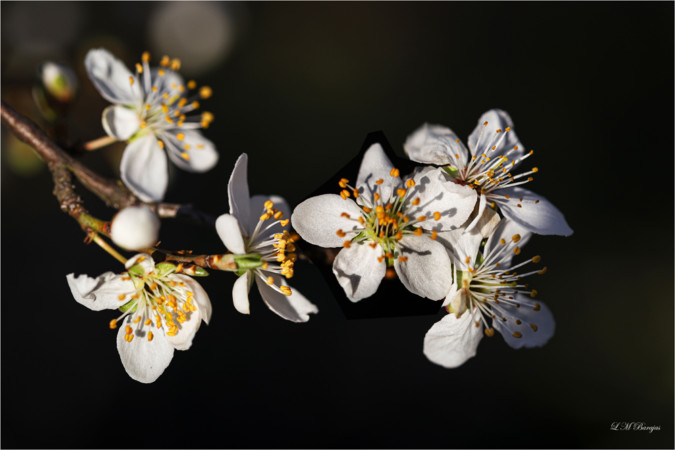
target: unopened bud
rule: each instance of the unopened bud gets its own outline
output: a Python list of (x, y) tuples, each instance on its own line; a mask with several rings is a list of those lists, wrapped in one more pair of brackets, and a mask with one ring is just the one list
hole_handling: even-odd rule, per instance
[(132, 206), (123, 209), (116, 214), (111, 223), (111, 237), (114, 243), (119, 246), (128, 250), (143, 250), (151, 247), (157, 242), (160, 223), (159, 217), (146, 206)]
[(39, 72), (40, 80), (48, 96), (52, 97), (58, 101), (64, 103), (69, 103), (74, 99), (78, 86), (77, 78), (73, 70), (66, 66), (51, 62), (46, 62), (40, 67)]

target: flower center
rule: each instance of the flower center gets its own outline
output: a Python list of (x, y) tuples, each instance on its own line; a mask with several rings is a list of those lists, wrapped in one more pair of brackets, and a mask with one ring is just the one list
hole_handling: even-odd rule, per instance
[[(124, 302), (120, 308), (123, 314), (110, 322), (110, 328), (115, 330), (119, 321), (128, 315), (132, 316), (125, 328), (125, 342), (131, 342), (135, 336), (144, 337), (150, 341), (154, 339), (153, 327), (157, 333), (162, 328), (167, 336), (175, 336), (178, 332), (181, 324), (185, 322), (191, 313), (197, 311), (197, 307), (193, 302), (194, 293), (190, 291), (186, 284), (173, 274), (182, 272), (182, 265), (175, 266), (168, 263), (159, 263), (153, 272), (145, 273), (141, 265), (136, 265), (130, 268), (123, 280), (132, 280), (137, 290), (132, 294), (119, 294), (119, 302)], [(139, 257), (137, 263), (143, 262), (144, 257)]]
[[(537, 263), (541, 262), (541, 257), (537, 256), (509, 268), (503, 269), (499, 266), (509, 261), (512, 255), (520, 255), (520, 248), (517, 244), (521, 238), (517, 233), (509, 242), (502, 238), (498, 246), (482, 260), (480, 253), (477, 261), (472, 265), (469, 256), (465, 262), (468, 267), (465, 271), (456, 269), (456, 281), (458, 289), (458, 301), (453, 309), (452, 302), (445, 308), (449, 313), (467, 310), (473, 311), (477, 310), (481, 313), (480, 318), (484, 325), (485, 334), (490, 337), (494, 334), (494, 329), (487, 324), (487, 318), (506, 322), (508, 313), (502, 306), (509, 305), (520, 309), (521, 305), (516, 299), (516, 295), (521, 294), (529, 295), (532, 299), (537, 295), (537, 291), (522, 283), (522, 278), (535, 274), (543, 275), (547, 271), (546, 267), (520, 274), (514, 270), (532, 263)], [(536, 303), (531, 307), (536, 311), (540, 310), (540, 303)], [(518, 338), (522, 337), (522, 333), (515, 331), (513, 337)], [(537, 332), (537, 325), (532, 323), (530, 327)], [(517, 318), (516, 322), (519, 326), (521, 321)], [(481, 324), (476, 320), (476, 327)], [(467, 302), (458, 306), (459, 302)]]
[[(504, 130), (498, 129), (492, 136), (488, 136), (485, 132), (488, 122), (486, 121), (476, 143), (476, 154), (472, 156), (467, 165), (461, 158), (459, 154), (454, 155), (456, 161), (455, 165), (449, 165), (443, 169), (460, 184), (468, 186), (488, 196), (488, 200), (494, 200), (495, 195), (490, 195), (492, 191), (506, 187), (511, 187), (527, 183), (534, 180), (531, 175), (538, 172), (537, 166), (528, 171), (514, 176), (510, 172), (515, 166), (533, 154), (533, 150), (523, 155), (518, 154), (519, 147), (517, 145), (498, 156), (491, 156), (502, 144), (511, 129), (509, 126)], [(494, 201), (491, 206), (495, 207)]]
[[(379, 258), (380, 262), (386, 257), (388, 266), (393, 265), (396, 257), (404, 261), (408, 258), (400, 255), (399, 242), (407, 234), (414, 234), (420, 236), (425, 233), (434, 241), (437, 237), (437, 231), (427, 232), (416, 225), (429, 219), (440, 220), (441, 212), (434, 212), (431, 218), (424, 216), (410, 217), (407, 212), (420, 204), (420, 198), (415, 195), (415, 181), (411, 178), (404, 181), (400, 179), (400, 171), (394, 167), (389, 174), (394, 180), (391, 186), (391, 193), (383, 188), (384, 179), (375, 180), (375, 191), (371, 193), (361, 192), (349, 184), (349, 180), (343, 177), (338, 183), (342, 190), (340, 194), (344, 200), (353, 195), (361, 211), (360, 217), (353, 218), (344, 211), (341, 216), (358, 222), (357, 233), (353, 238), (344, 241), (343, 246), (349, 248), (352, 242), (357, 244), (368, 240), (373, 248), (380, 244), (385, 254)], [(347, 233), (340, 229), (336, 232), (339, 237), (346, 237)]]
[(288, 286), (281, 284), (280, 279), (275, 279), (275, 275), (284, 277), (288, 279), (292, 278), (294, 273), (294, 263), (297, 259), (296, 249), (294, 244), (299, 238), (298, 234), (284, 230), (280, 233), (269, 234), (270, 230), (278, 224), (283, 228), (288, 225), (290, 219), (285, 219), (282, 211), (274, 208), (274, 203), (268, 199), (263, 206), (263, 212), (251, 236), (246, 239), (246, 249), (248, 255), (255, 254), (262, 263), (257, 265), (254, 269), (256, 275), (260, 277), (265, 283), (284, 295), (291, 295), (292, 291)]
[[(160, 67), (154, 73), (150, 70), (149, 63), (150, 56), (148, 52), (144, 52), (142, 56), (142, 63), (136, 63), (136, 71), (143, 93), (143, 102), (139, 106), (140, 128), (149, 130), (155, 133), (165, 131), (160, 137), (171, 140), (179, 149), (190, 150), (190, 144), (184, 142), (185, 138), (184, 130), (189, 129), (207, 128), (214, 120), (214, 115), (206, 110), (199, 115), (186, 115), (197, 110), (200, 106), (199, 100), (206, 99), (212, 96), (212, 89), (208, 86), (203, 86), (197, 89), (197, 84), (194, 80), (188, 81), (185, 86), (176, 74), (182, 64), (178, 58), (171, 59), (167, 56), (163, 57), (160, 63)], [(181, 156), (184, 160), (189, 160), (188, 152), (182, 151)], [(164, 148), (165, 144), (162, 140), (158, 140), (159, 147)], [(130, 85), (134, 84), (134, 78), (130, 77)], [(200, 144), (196, 144), (196, 148), (204, 147)]]

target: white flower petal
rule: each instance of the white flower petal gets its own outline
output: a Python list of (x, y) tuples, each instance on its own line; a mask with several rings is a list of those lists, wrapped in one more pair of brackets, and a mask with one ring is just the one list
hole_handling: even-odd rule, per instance
[[(95, 87), (104, 98), (113, 103), (139, 107), (143, 100), (143, 94), (138, 79), (126, 67), (126, 66), (105, 49), (93, 49), (88, 52), (85, 59), (85, 65), (87, 72)], [(130, 82), (130, 76), (133, 81), (133, 83)]]
[(450, 254), (452, 258), (452, 262), (461, 270), (466, 270), (470, 267), (474, 266), (476, 258), (483, 236), (475, 230), (468, 232), (462, 228), (445, 232), (439, 232), (436, 241), (442, 244)]
[(228, 250), (235, 254), (246, 254), (246, 249), (239, 222), (235, 216), (228, 214), (223, 214), (216, 219), (216, 230), (220, 238)]
[(199, 311), (191, 311), (186, 314), (186, 321), (182, 323), (175, 321), (175, 322), (178, 327), (178, 332), (173, 336), (166, 335), (166, 340), (177, 350), (182, 350), (180, 351), (188, 350), (191, 346), (194, 338), (200, 326), (202, 319), (201, 315)]
[[(168, 341), (162, 331), (153, 332), (154, 337), (152, 341), (148, 341), (146, 334), (134, 336), (131, 342), (125, 341), (125, 325), (120, 325), (117, 337), (117, 348), (123, 365), (129, 376), (135, 380), (144, 383), (152, 383), (162, 374), (171, 361), (173, 356), (174, 348)], [(131, 316), (127, 316), (124, 323), (132, 325), (130, 322)]]
[(244, 274), (238, 277), (233, 286), (232, 297), (235, 309), (242, 314), (250, 314), (249, 298), (248, 296), (251, 284), (251, 279), (252, 275), (251, 271), (246, 271)]
[[(183, 130), (178, 128), (168, 132), (163, 132), (160, 136), (165, 143), (168, 155), (172, 162), (181, 169), (190, 172), (204, 172), (209, 170), (217, 164), (219, 155), (215, 148), (214, 144), (203, 136), (199, 131), (193, 130)], [(183, 140), (178, 140), (176, 136), (181, 132), (183, 136)]]
[(109, 136), (121, 141), (125, 141), (132, 137), (140, 128), (140, 119), (137, 111), (121, 105), (113, 105), (104, 109), (102, 116), (102, 124), (105, 131)]
[(479, 200), (477, 206), (477, 210), (475, 216), (472, 214), (469, 219), (470, 221), (466, 227), (466, 231), (478, 233), (484, 238), (490, 236), (500, 221), (500, 218), (497, 212), (492, 208), (487, 206), (486, 195), (478, 195)]
[(146, 274), (152, 272), (155, 268), (155, 264), (153, 258), (149, 255), (145, 253), (140, 253), (129, 258), (125, 264), (125, 267), (128, 269), (138, 264), (141, 266)]
[[(302, 322), (307, 322), (309, 319), (309, 314), (318, 312), (318, 308), (304, 297), (298, 290), (291, 288), (292, 295), (286, 296), (278, 292), (266, 284), (264, 280), (257, 276), (256, 279), (256, 284), (265, 303), (270, 309), (284, 319), (297, 323)], [(279, 276), (263, 271), (265, 277), (272, 276), (274, 280), (274, 284), (278, 286), (282, 285), (288, 286)]]
[(526, 228), (537, 234), (544, 235), (556, 235), (569, 236), (574, 232), (567, 223), (562, 213), (551, 203), (545, 198), (526, 189), (518, 187), (506, 188), (498, 190), (498, 194), (510, 196), (508, 200), (501, 200), (499, 206), (504, 216), (511, 219)]
[[(341, 247), (345, 240), (351, 239), (356, 233), (351, 230), (364, 228), (357, 221), (361, 214), (361, 210), (352, 199), (344, 199), (340, 196), (335, 194), (324, 194), (305, 200), (296, 207), (291, 218), (292, 226), (306, 242), (323, 247)], [(340, 229), (348, 235), (342, 238), (336, 234)], [(344, 212), (349, 218), (342, 216)]]
[[(494, 109), (483, 114), (479, 120), (478, 124), (469, 137), (468, 141), (468, 145), (472, 155), (481, 155), (484, 153), (488, 154), (493, 159), (501, 155), (505, 156), (510, 160), (516, 159), (523, 155), (525, 150), (512, 128), (513, 128), (513, 123), (510, 117), (505, 111)], [(510, 126), (511, 130), (507, 132), (506, 131)], [(502, 130), (498, 134), (497, 130)], [(490, 149), (495, 146), (494, 150)], [(486, 126), (483, 124), (487, 122)]]
[(346, 295), (353, 303), (372, 295), (376, 292), (386, 272), (386, 265), (383, 260), (381, 263), (377, 258), (383, 255), (383, 251), (381, 246), (377, 245), (373, 249), (368, 241), (364, 243), (357, 244), (353, 243), (349, 248), (342, 249), (337, 255), (333, 263), (333, 271), (339, 283), (345, 291)]
[(432, 326), (426, 334), (424, 340), (424, 354), (429, 360), (446, 368), (457, 368), (476, 354), (476, 350), (483, 335), (482, 323), (476, 328), (474, 315), (466, 313), (458, 319), (455, 314), (449, 314)]
[[(468, 187), (460, 185), (448, 180), (440, 168), (426, 167), (414, 174), (415, 186), (409, 190), (410, 199), (420, 198), (420, 204), (416, 206), (409, 204), (406, 214), (412, 217), (426, 216), (427, 220), (417, 225), (428, 230), (446, 231), (461, 226), (471, 214), (477, 201), (476, 191)], [(440, 212), (440, 218), (437, 222), (434, 218), (434, 212)]]
[[(552, 313), (546, 305), (524, 295), (518, 295), (515, 300), (521, 307), (500, 302), (497, 309), (493, 304), (493, 311), (497, 316), (493, 321), (493, 327), (500, 332), (508, 345), (516, 349), (523, 347), (529, 348), (544, 346), (553, 335), (555, 330), (555, 323)], [(501, 320), (506, 317), (506, 321)]]
[(212, 306), (208, 295), (197, 280), (189, 276), (181, 274), (176, 274), (171, 276), (183, 282), (188, 286), (190, 291), (194, 294), (193, 299), (197, 306), (200, 318), (208, 325), (212, 314)]
[[(283, 212), (282, 220), (287, 219), (291, 217), (291, 210), (286, 200), (279, 196), (254, 195), (256, 196), (251, 197), (249, 205), (250, 205), (252, 223), (247, 225), (253, 229), (254, 229), (260, 217), (265, 211), (264, 204), (268, 201), (272, 201), (274, 205), (273, 208)], [(258, 234), (256, 241), (262, 241), (265, 237), (275, 235), (273, 234), (282, 233), (285, 228), (280, 225), (282, 224), (276, 224), (267, 230)], [(266, 222), (265, 225), (266, 226), (271, 222)]]
[[(246, 226), (251, 222), (250, 197), (247, 179), (247, 163), (248, 157), (246, 153), (242, 153), (239, 157), (236, 162), (228, 183), (228, 192), (230, 208), (230, 213), (240, 220), (242, 225)], [(244, 230), (248, 235), (254, 230), (252, 229), (246, 229)]]
[[(184, 86), (184, 82), (182, 76), (178, 73), (172, 70), (164, 68), (153, 68), (151, 71), (151, 85), (157, 87), (157, 97), (161, 96), (166, 92), (171, 99), (175, 96), (183, 96), (183, 92), (180, 91), (180, 86)], [(160, 70), (163, 75), (160, 75)]]
[(95, 278), (92, 278), (86, 275), (80, 275), (76, 277), (73, 273), (67, 275), (67, 280), (73, 296), (77, 302), (92, 310), (97, 311), (108, 309), (116, 309), (123, 305), (125, 302), (119, 300), (118, 296), (122, 294), (126, 295), (135, 293), (135, 288), (133, 283), (130, 279), (123, 280), (123, 276), (111, 272), (107, 272)]
[(168, 176), (166, 155), (159, 146), (153, 134), (149, 134), (132, 141), (126, 148), (123, 154), (120, 167), (122, 181), (137, 197), (146, 202), (156, 202), (162, 200), (168, 183)]
[[(381, 145), (377, 143), (370, 146), (368, 150), (364, 154), (358, 175), (356, 187), (363, 195), (369, 199), (373, 198), (375, 192), (379, 192), (382, 199), (389, 199), (395, 187), (400, 182), (400, 178), (393, 178), (390, 173), (394, 166), (386, 155)], [(380, 186), (376, 183), (379, 179), (383, 180)]]
[(466, 148), (453, 131), (446, 127), (435, 125), (424, 124), (412, 134), (407, 139), (404, 145), (404, 150), (411, 160), (421, 163), (426, 164), (461, 166), (462, 168), (466, 164), (468, 152)]
[(443, 299), (448, 293), (452, 284), (452, 273), (450, 259), (443, 245), (424, 235), (419, 236), (407, 234), (399, 242), (400, 256), (407, 257), (406, 261), (401, 261), (398, 257), (393, 264), (400, 280), (408, 290), (417, 295), (434, 300)]

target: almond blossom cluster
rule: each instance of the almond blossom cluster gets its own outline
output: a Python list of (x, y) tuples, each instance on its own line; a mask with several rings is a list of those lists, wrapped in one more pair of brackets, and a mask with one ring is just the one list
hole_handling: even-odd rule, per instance
[(411, 160), (420, 164), (410, 173), (401, 173), (377, 142), (365, 151), (355, 182), (342, 177), (334, 193), (308, 198), (292, 211), (285, 199), (275, 195), (249, 195), (247, 153), (240, 154), (228, 181), (229, 211), (217, 217), (213, 231), (223, 243), (209, 255), (175, 254), (159, 248), (160, 221), (151, 206), (163, 199), (168, 183), (167, 158), (183, 170), (202, 172), (214, 168), (219, 158), (214, 144), (197, 131), (213, 122), (212, 113), (195, 114), (201, 100), (212, 96), (211, 87), (197, 89), (194, 81), (185, 82), (178, 73), (181, 61), (164, 57), (156, 69), (149, 66), (150, 54), (144, 53), (133, 73), (105, 49), (89, 51), (84, 64), (95, 87), (112, 104), (102, 112), (102, 125), (110, 139), (128, 142), (120, 167), (121, 181), (145, 204), (122, 209), (111, 222), (108, 236), (119, 248), (137, 253), (128, 260), (97, 236), (93, 239), (126, 267), (121, 273), (107, 272), (97, 277), (69, 274), (66, 279), (76, 301), (94, 311), (119, 309), (120, 315), (109, 322), (110, 329), (117, 329), (117, 347), (123, 366), (132, 379), (145, 383), (153, 382), (167, 369), (175, 350), (188, 350), (202, 322), (209, 324), (213, 302), (194, 277), (208, 276), (208, 270), (229, 271), (237, 276), (232, 288), (232, 307), (241, 314), (249, 315), (257, 300), (250, 290), (255, 282), (260, 299), (272, 312), (291, 322), (306, 322), (319, 308), (289, 284), (300, 252), (296, 245), (301, 239), (315, 246), (339, 249), (331, 268), (347, 299), (357, 303), (376, 294), (385, 275), (393, 274), (410, 293), (440, 303), (448, 314), (430, 328), (424, 340), (424, 354), (437, 365), (456, 367), (475, 355), (480, 338), (500, 333), (513, 348), (542, 346), (552, 337), (555, 324), (549, 308), (535, 300), (537, 293), (524, 279), (546, 271), (539, 256), (521, 259), (521, 249), (533, 234), (571, 235), (572, 231), (559, 211), (543, 197), (521, 187), (532, 180), (538, 168), (520, 169), (529, 156), (515, 134), (509, 115), (496, 109), (483, 114), (466, 147), (449, 128), (425, 124), (409, 137), (403, 147)]

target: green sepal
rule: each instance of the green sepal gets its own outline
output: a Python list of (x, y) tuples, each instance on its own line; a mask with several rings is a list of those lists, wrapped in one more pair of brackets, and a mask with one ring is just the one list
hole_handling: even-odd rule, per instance
[(119, 307), (120, 312), (126, 312), (130, 310), (132, 311), (130, 312), (135, 312), (138, 306), (138, 302), (136, 302), (132, 300)]
[(248, 270), (254, 269), (260, 267), (265, 263), (262, 260), (262, 255), (255, 253), (251, 253), (253, 254), (234, 255), (234, 260), (237, 265), (238, 271), (236, 272), (243, 270), (244, 272)]
[(460, 170), (452, 166), (447, 166), (442, 169), (447, 173), (447, 174), (454, 178), (457, 178)]
[(143, 269), (142, 265), (138, 264), (137, 264), (128, 269), (129, 273), (137, 276), (141, 276), (142, 277), (145, 273), (144, 269)]
[(157, 275), (161, 277), (166, 275), (167, 273), (174, 272), (176, 268), (174, 264), (166, 262), (158, 263), (155, 267), (155, 271)]
[(249, 270), (238, 270), (234, 272), (238, 277), (243, 275)]
[(192, 265), (193, 266), (186, 267), (183, 269), (183, 273), (195, 277), (204, 277), (210, 275), (208, 274), (210, 273), (200, 266)]

